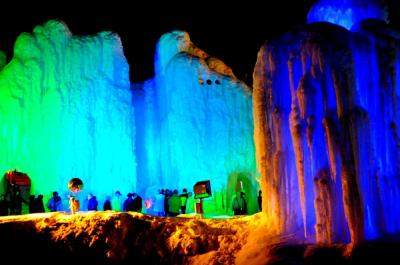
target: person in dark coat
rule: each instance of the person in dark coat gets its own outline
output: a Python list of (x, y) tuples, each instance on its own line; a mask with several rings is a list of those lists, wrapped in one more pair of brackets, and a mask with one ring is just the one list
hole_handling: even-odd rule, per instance
[(36, 201), (35, 195), (30, 195), (29, 198), (29, 213), (36, 213), (35, 204), (35, 199)]
[(21, 190), (19, 185), (15, 184), (13, 186), (13, 191), (11, 199), (10, 215), (21, 215), (22, 211), (22, 203), (29, 204), (22, 196)]
[(7, 216), (8, 214), (8, 204), (4, 194), (3, 194), (1, 195), (0, 196), (0, 216)]
[(132, 193), (128, 193), (127, 196), (128, 198), (124, 201), (123, 206), (123, 211), (130, 211), (131, 204), (133, 200), (132, 197)]
[(260, 189), (258, 196), (258, 197), (257, 200), (258, 198), (258, 203), (259, 211), (262, 211), (262, 192)]
[(90, 193), (88, 197), (89, 201), (88, 199), (88, 210), (91, 211), (97, 211), (98, 207), (98, 202), (96, 198), (96, 196), (94, 196), (94, 195)]
[(169, 189), (165, 189), (164, 192), (164, 216), (169, 216), (169, 202), (168, 202), (171, 195), (172, 197), (172, 194), (170, 194), (170, 190)]
[(142, 212), (142, 200), (141, 195), (140, 197), (137, 193), (133, 193), (132, 200), (130, 208), (130, 211), (141, 212)]
[(111, 201), (109, 196), (107, 196), (105, 201), (103, 205), (103, 209), (104, 211), (111, 210), (112, 210)]
[(234, 212), (234, 215), (243, 215), (247, 214), (247, 202), (245, 197), (245, 193), (242, 191), (240, 191), (234, 198), (232, 204), (232, 208)]
[(34, 204), (34, 211), (37, 213), (41, 213), (45, 212), (45, 210), (43, 200), (43, 195), (41, 194), (35, 199)]

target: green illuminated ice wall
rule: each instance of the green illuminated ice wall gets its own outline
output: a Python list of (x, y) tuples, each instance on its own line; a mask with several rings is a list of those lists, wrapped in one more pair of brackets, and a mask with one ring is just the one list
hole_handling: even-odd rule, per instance
[[(136, 189), (136, 164), (134, 140), (135, 134), (135, 125), (129, 79), (129, 66), (124, 56), (121, 41), (117, 35), (107, 32), (102, 32), (94, 36), (79, 37), (73, 36), (65, 24), (58, 21), (50, 21), (42, 26), (35, 27), (32, 34), (22, 33), (15, 43), (13, 59), (0, 71), (0, 173), (13, 169), (27, 173), (32, 179), (32, 193), (50, 195), (53, 190), (58, 190), (64, 198), (68, 191), (67, 186), (69, 180), (74, 177), (80, 177), (85, 183), (84, 193), (93, 192), (100, 198), (118, 189), (125, 193)], [(4, 193), (2, 185), (0, 193)]]
[[(82, 210), (87, 210), (85, 196), (90, 192), (98, 196), (100, 209), (106, 196), (119, 189), (124, 196), (129, 192), (138, 192), (145, 201), (151, 200), (160, 188), (191, 190), (197, 181), (211, 180), (213, 196), (204, 202), (206, 214), (231, 214), (231, 199), (237, 189), (243, 189), (247, 192), (250, 214), (257, 211), (256, 199), (258, 187), (255, 174), (255, 163), (251, 90), (234, 76), (232, 70), (219, 60), (210, 56), (192, 44), (187, 33), (178, 31), (164, 34), (158, 43), (155, 59), (155, 77), (140, 84), (129, 84), (129, 66), (124, 56), (121, 41), (117, 35), (105, 31), (94, 36), (74, 37), (63, 22), (49, 21), (45, 25), (36, 27), (32, 34), (24, 33), (17, 39), (13, 59), (0, 72), (0, 173), (15, 169), (28, 174), (32, 180), (32, 194), (45, 194), (45, 202), (54, 190), (59, 191), (63, 199), (67, 200), (67, 185), (70, 178), (80, 177), (86, 185), (81, 195)], [(189, 212), (193, 210), (193, 201), (189, 201)], [(152, 213), (151, 207), (145, 212)]]

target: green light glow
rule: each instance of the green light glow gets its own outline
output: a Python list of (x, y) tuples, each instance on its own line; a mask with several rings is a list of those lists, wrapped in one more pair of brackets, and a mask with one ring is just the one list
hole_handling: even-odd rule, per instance
[(15, 44), (13, 60), (0, 72), (0, 153), (0, 172), (17, 169), (28, 174), (32, 180), (32, 194), (45, 194), (45, 202), (54, 190), (58, 190), (62, 196), (68, 193), (67, 185), (70, 178), (79, 177), (85, 182), (85, 193), (92, 192), (100, 197), (119, 189), (124, 193), (135, 189), (136, 165), (134, 151), (134, 119), (128, 75), (129, 67), (123, 54), (122, 46), (119, 37), (108, 32), (102, 32), (94, 36), (86, 37), (74, 37), (63, 23), (58, 21), (49, 21), (45, 25), (35, 27), (33, 34), (24, 33), (19, 36)]
[[(68, 207), (68, 182), (73, 178), (81, 178), (85, 186), (77, 199), (81, 200), (81, 209), (86, 210), (86, 195), (91, 192), (98, 198), (100, 209), (105, 198), (120, 189), (124, 199), (127, 192), (136, 192), (149, 202), (160, 188), (191, 190), (196, 182), (210, 179), (213, 197), (205, 199), (203, 209), (207, 215), (232, 214), (230, 202), (239, 181), (245, 184), (243, 188), (249, 196), (249, 214), (257, 211), (256, 199), (258, 184), (254, 178), (255, 164), (251, 91), (247, 86), (235, 78), (231, 70), (217, 59), (210, 57), (191, 43), (187, 33), (175, 32), (163, 35), (158, 45), (155, 64), (156, 77), (141, 84), (133, 84), (131, 91), (129, 80), (129, 67), (124, 56), (121, 42), (118, 36), (107, 32), (88, 37), (73, 37), (64, 23), (57, 21), (48, 21), (45, 25), (35, 27), (33, 34), (24, 33), (16, 40), (14, 58), (0, 72), (0, 149), (0, 172), (16, 169), (29, 175), (32, 181), (31, 194), (43, 194), (45, 203), (55, 189), (63, 197), (66, 211)], [(193, 212), (194, 202), (189, 198), (188, 213)]]

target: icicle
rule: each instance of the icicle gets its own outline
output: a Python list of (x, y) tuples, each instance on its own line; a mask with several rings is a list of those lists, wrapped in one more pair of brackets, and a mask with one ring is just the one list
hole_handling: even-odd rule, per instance
[(339, 144), (337, 137), (337, 132), (334, 132), (334, 127), (332, 121), (327, 117), (325, 117), (322, 122), (324, 128), (325, 136), (326, 143), (329, 160), (329, 164), (332, 178), (336, 183), (336, 175), (337, 177), (336, 167), (337, 163), (336, 158), (336, 151), (338, 147), (335, 145)]
[(293, 142), (293, 146), (296, 159), (296, 166), (299, 184), (299, 188), (301, 205), (301, 209), (304, 229), (304, 236), (307, 237), (307, 226), (306, 213), (307, 209), (306, 208), (305, 179), (304, 158), (305, 156), (304, 151), (304, 147), (303, 138), (304, 130), (300, 120), (298, 108), (294, 106), (291, 113), (289, 118), (290, 122), (290, 129), (292, 136)]
[(333, 244), (333, 207), (332, 184), (328, 169), (324, 169), (319, 172), (314, 180), (314, 190), (316, 194), (314, 202), (316, 213), (316, 223), (315, 227), (316, 231), (316, 240), (318, 244)]
[(254, 73), (253, 104), (254, 128), (254, 140), (255, 142), (257, 170), (261, 175), (261, 188), (263, 196), (262, 206), (263, 212), (266, 212), (271, 223), (271, 227), (275, 228), (277, 233), (281, 233), (279, 215), (276, 214), (279, 210), (278, 200), (276, 192), (272, 184), (273, 182), (271, 179), (273, 175), (272, 156), (272, 140), (271, 132), (268, 125), (270, 119), (268, 113), (265, 111), (269, 108), (270, 98), (267, 93), (271, 93), (271, 89), (264, 74), (266, 70), (267, 60), (267, 52), (262, 48), (258, 54), (258, 58)]
[(360, 202), (361, 200), (357, 182), (355, 181), (356, 177), (354, 170), (350, 165), (345, 165), (342, 167), (341, 174), (342, 180), (343, 198), (345, 213), (350, 231), (351, 241), (354, 244), (358, 244), (362, 242), (364, 238), (364, 228), (363, 213)]

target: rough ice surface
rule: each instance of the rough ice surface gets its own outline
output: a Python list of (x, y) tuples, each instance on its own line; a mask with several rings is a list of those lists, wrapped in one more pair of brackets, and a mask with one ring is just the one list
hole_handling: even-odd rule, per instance
[[(1, 124), (0, 145), (2, 150), (0, 172), (16, 169), (28, 174), (32, 180), (32, 194), (43, 194), (48, 197), (56, 189), (66, 200), (68, 180), (75, 177), (81, 178), (85, 186), (81, 196), (82, 210), (86, 209), (86, 194), (90, 192), (98, 197), (100, 209), (106, 196), (119, 189), (124, 195), (130, 192), (137, 192), (148, 202), (162, 188), (192, 190), (196, 181), (211, 180), (212, 197), (204, 201), (205, 211), (209, 214), (230, 214), (232, 196), (237, 188), (242, 188), (248, 193), (249, 213), (257, 212), (257, 190), (259, 185), (255, 178), (255, 163), (251, 90), (234, 76), (231, 69), (221, 62), (194, 46), (185, 32), (174, 32), (163, 35), (158, 45), (155, 63), (155, 78), (136, 84), (129, 84), (129, 67), (124, 56), (121, 41), (117, 35), (105, 31), (94, 36), (80, 37), (72, 36), (66, 25), (58, 21), (50, 21), (44, 25), (35, 27), (33, 34), (22, 33), (16, 42), (14, 59), (0, 72), (0, 118)], [(194, 211), (193, 201), (190, 201), (189, 210)]]
[(73, 215), (62, 213), (40, 213), (18, 216), (0, 217), (0, 240), (2, 244), (1, 254), (17, 257), (20, 264), (53, 264), (56, 260), (58, 264), (90, 264), (180, 264), (184, 265), (215, 264), (259, 265), (274, 264), (392, 264), (399, 259), (399, 242), (395, 240), (387, 242), (377, 241), (369, 241), (354, 248), (352, 252), (348, 254), (346, 244), (319, 245), (296, 242), (292, 235), (278, 236), (273, 234), (265, 223), (267, 218), (263, 212), (249, 216), (222, 220), (193, 218), (164, 218), (132, 212), (122, 212), (107, 211), (103, 212), (81, 212)]
[(308, 23), (319, 22), (329, 22), (344, 27), (349, 30), (356, 24), (367, 19), (376, 19), (388, 22), (388, 16), (387, 11), (381, 1), (377, 0), (319, 0), (310, 10), (307, 19)]
[(400, 53), (400, 35), (392, 31), (387, 24), (379, 21), (365, 21), (360, 23), (357, 32), (351, 32), (332, 24), (314, 23), (265, 44), (260, 50), (254, 73), (253, 101), (255, 128), (255, 143), (257, 155), (257, 166), (262, 175), (263, 207), (270, 217), (270, 221), (278, 232), (289, 232), (302, 231), (307, 240), (323, 243), (342, 242), (360, 243), (364, 238), (371, 239), (389, 233), (400, 232), (400, 209), (397, 204), (400, 198), (399, 165), (400, 143), (399, 139)]
[(143, 132), (144, 151), (140, 156), (146, 156), (147, 165), (142, 173), (149, 180), (140, 184), (142, 189), (171, 188), (192, 190), (194, 183), (210, 179), (213, 197), (205, 201), (206, 212), (223, 213), (231, 213), (231, 198), (240, 182), (247, 193), (250, 213), (257, 212), (257, 190), (259, 185), (255, 177), (255, 163), (251, 90), (234, 76), (232, 70), (219, 60), (208, 55), (193, 44), (186, 32), (175, 31), (163, 35), (158, 42), (155, 60), (155, 78), (147, 81), (142, 85), (144, 91), (143, 110), (145, 125)]
[(85, 185), (83, 193), (92, 192), (100, 198), (118, 189), (124, 193), (136, 189), (135, 125), (129, 79), (129, 67), (123, 53), (121, 41), (118, 36), (109, 32), (102, 32), (94, 36), (80, 37), (73, 36), (66, 25), (59, 21), (50, 21), (43, 25), (35, 27), (32, 34), (22, 33), (16, 40), (13, 59), (0, 73), (0, 150), (0, 172), (16, 169), (28, 174), (32, 180), (32, 194), (50, 195), (55, 189), (65, 198), (68, 182), (71, 178), (78, 177), (82, 179)]

